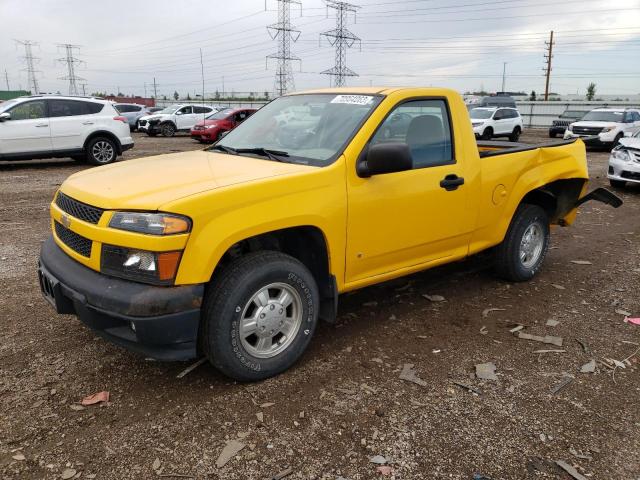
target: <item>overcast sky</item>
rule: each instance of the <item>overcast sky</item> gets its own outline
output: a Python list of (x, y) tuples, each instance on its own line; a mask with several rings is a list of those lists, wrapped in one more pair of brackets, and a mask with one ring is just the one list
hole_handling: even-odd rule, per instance
[[(555, 30), (555, 39), (551, 91), (583, 94), (590, 81), (596, 82), (598, 94), (640, 94), (640, 0), (455, 0), (362, 0), (356, 18), (349, 16), (349, 29), (362, 39), (361, 48), (356, 45), (347, 52), (347, 63), (360, 77), (348, 78), (348, 85), (428, 85), (452, 87), (461, 91), (478, 89), (501, 90), (503, 62), (507, 62), (506, 90), (545, 91), (543, 74), (545, 45), (550, 30)], [(101, 91), (143, 95), (151, 95), (154, 76), (158, 84), (158, 96), (201, 92), (199, 47), (204, 55), (205, 92), (221, 91), (223, 78), (225, 92), (274, 91), (275, 62), (269, 62), (265, 70), (265, 56), (278, 50), (265, 27), (277, 21), (277, 0), (257, 0), (212, 1), (204, 2), (93, 0), (0, 0), (0, 89), (5, 89), (4, 72), (6, 67), (11, 88), (28, 88), (22, 47), (14, 39), (38, 42), (33, 54), (39, 58), (37, 66), (41, 91), (67, 93), (66, 67), (55, 60), (64, 54), (55, 44), (70, 43), (82, 46), (75, 55), (86, 63), (77, 66), (78, 75), (85, 78), (87, 92)], [(334, 65), (334, 50), (326, 40), (319, 42), (319, 33), (335, 28), (335, 14), (320, 0), (301, 0), (302, 6), (292, 5), (291, 21), (302, 32), (291, 51), (303, 60), (293, 68), (296, 89), (329, 86), (329, 77), (318, 73)]]

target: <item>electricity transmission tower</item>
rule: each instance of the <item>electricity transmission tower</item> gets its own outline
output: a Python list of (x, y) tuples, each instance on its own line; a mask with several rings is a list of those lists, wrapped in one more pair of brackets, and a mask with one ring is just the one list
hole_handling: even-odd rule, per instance
[(75, 65), (80, 64), (84, 62), (74, 57), (73, 53), (74, 49), (79, 51), (80, 46), (69, 44), (58, 44), (58, 48), (64, 48), (66, 53), (66, 57), (59, 58), (58, 61), (67, 65), (68, 75), (63, 77), (59, 77), (60, 80), (69, 80), (69, 95), (79, 95), (78, 85), (79, 81), (86, 80), (86, 79), (77, 76), (75, 72)]
[(291, 64), (292, 61), (301, 61), (300, 58), (292, 54), (290, 48), (292, 40), (295, 43), (298, 39), (301, 32), (291, 25), (290, 17), (291, 9), (291, 4), (301, 5), (300, 0), (278, 0), (278, 22), (267, 27), (268, 32), (272, 39), (278, 41), (278, 52), (267, 56), (266, 58), (267, 64), (269, 59), (278, 59), (277, 68), (275, 78), (275, 90), (277, 95), (280, 96), (295, 89), (293, 74)]
[(351, 77), (358, 76), (355, 72), (347, 67), (346, 62), (346, 55), (347, 49), (352, 47), (356, 43), (361, 44), (361, 39), (346, 28), (348, 14), (356, 12), (359, 7), (355, 5), (345, 2), (333, 0), (326, 0), (327, 7), (336, 10), (336, 28), (322, 33), (319, 35), (326, 37), (331, 46), (335, 47), (335, 66), (320, 73), (333, 76), (333, 86), (338, 87), (345, 86), (346, 82), (346, 77)]
[(548, 42), (545, 42), (547, 52), (545, 55), (546, 65), (543, 70), (545, 73), (546, 78), (544, 100), (547, 101), (548, 99), (549, 91), (550, 75), (552, 70), (551, 65), (553, 55), (552, 55), (554, 43), (553, 37), (555, 32), (551, 31), (550, 34), (550, 38)]
[(36, 71), (34, 66), (36, 62), (40, 59), (33, 56), (32, 47), (38, 44), (27, 40), (22, 41), (18, 40), (14, 40), (20, 45), (24, 46), (25, 52), (24, 58), (26, 65), (26, 69), (28, 76), (28, 85), (32, 90), (32, 94), (36, 95), (39, 94), (39, 88), (36, 74), (40, 71)]

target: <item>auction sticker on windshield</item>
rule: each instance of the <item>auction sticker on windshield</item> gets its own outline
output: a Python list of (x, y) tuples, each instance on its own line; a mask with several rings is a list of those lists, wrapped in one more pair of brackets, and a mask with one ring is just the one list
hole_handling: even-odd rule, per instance
[(367, 105), (372, 102), (374, 97), (370, 96), (358, 95), (337, 95), (330, 103), (337, 104), (346, 104), (363, 105)]

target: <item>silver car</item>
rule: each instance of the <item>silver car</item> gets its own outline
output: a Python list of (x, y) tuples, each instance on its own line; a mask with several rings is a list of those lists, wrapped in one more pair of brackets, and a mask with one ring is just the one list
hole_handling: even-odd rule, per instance
[(608, 176), (611, 186), (621, 188), (625, 186), (627, 182), (640, 184), (640, 131), (631, 136), (620, 139), (619, 144), (612, 151), (609, 159)]
[(143, 116), (150, 114), (149, 110), (146, 106), (137, 104), (129, 103), (116, 103), (114, 106), (119, 113), (126, 118), (130, 127), (132, 131), (138, 129), (138, 120)]

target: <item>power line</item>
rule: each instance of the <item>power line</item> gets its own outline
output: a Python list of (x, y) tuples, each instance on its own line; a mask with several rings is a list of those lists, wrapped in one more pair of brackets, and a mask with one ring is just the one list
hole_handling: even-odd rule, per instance
[(552, 30), (550, 33), (550, 38), (548, 42), (545, 42), (546, 48), (548, 53), (545, 54), (546, 63), (545, 74), (546, 78), (545, 85), (545, 91), (544, 100), (546, 101), (548, 100), (551, 69), (551, 65), (553, 54), (552, 56), (554, 41), (553, 39), (554, 33)]
[(335, 47), (335, 66), (319, 73), (333, 76), (333, 85), (337, 87), (345, 86), (346, 82), (346, 77), (353, 77), (358, 76), (355, 72), (347, 67), (346, 60), (346, 53), (347, 49), (352, 47), (356, 42), (361, 44), (361, 39), (346, 28), (347, 18), (350, 12), (354, 14), (359, 7), (349, 3), (333, 0), (326, 0), (327, 8), (333, 8), (336, 12), (336, 28), (322, 33), (319, 35), (326, 37), (330, 44)]
[(40, 59), (33, 56), (32, 49), (33, 46), (37, 46), (39, 44), (26, 40), (22, 41), (18, 40), (14, 40), (19, 44), (23, 46), (25, 50), (25, 54), (24, 58), (26, 63), (26, 69), (28, 76), (28, 83), (29, 87), (33, 90), (31, 94), (39, 94), (39, 89), (38, 82), (36, 74), (41, 72), (35, 70), (34, 66), (36, 62)]
[(272, 39), (278, 41), (278, 53), (267, 55), (266, 60), (268, 64), (268, 59), (275, 59), (278, 61), (275, 79), (275, 90), (277, 95), (281, 96), (291, 90), (295, 90), (295, 86), (291, 64), (292, 61), (302, 61), (299, 57), (292, 55), (290, 48), (292, 39), (295, 43), (300, 36), (301, 32), (291, 25), (290, 17), (291, 9), (291, 4), (301, 5), (299, 0), (278, 0), (278, 23), (267, 26), (267, 30)]
[(75, 72), (75, 65), (78, 64), (85, 63), (81, 60), (75, 58), (73, 53), (76, 49), (79, 53), (80, 46), (69, 44), (58, 44), (58, 47), (65, 49), (66, 56), (58, 59), (58, 61), (67, 65), (67, 75), (63, 77), (59, 77), (60, 80), (69, 80), (69, 95), (79, 95), (78, 82), (86, 79), (77, 76)]

